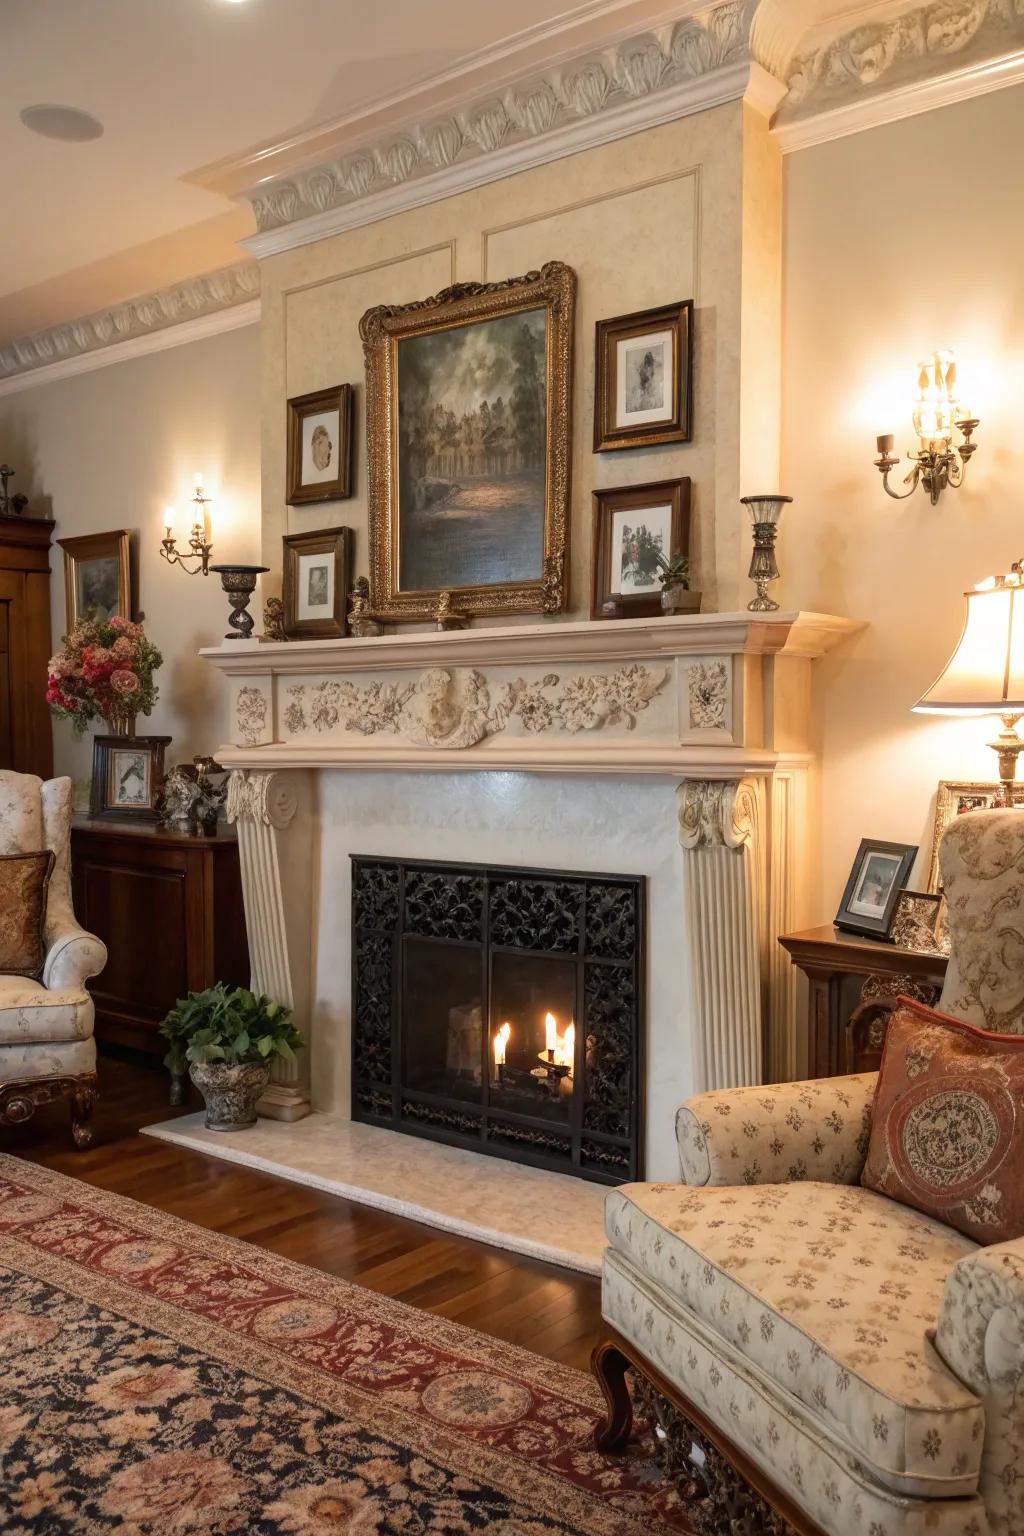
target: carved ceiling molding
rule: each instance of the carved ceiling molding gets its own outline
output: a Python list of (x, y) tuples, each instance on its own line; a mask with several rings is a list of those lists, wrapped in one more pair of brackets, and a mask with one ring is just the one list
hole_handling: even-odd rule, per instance
[(789, 150), (859, 129), (1014, 82), (1024, 74), (1024, 0), (935, 0), (895, 15), (878, 17), (794, 55), (787, 74), (788, 93), (775, 126), (783, 148)]
[[(434, 196), (448, 195), (462, 185), (476, 184), (642, 128), (659, 120), (654, 102), (664, 102), (664, 120), (747, 95), (770, 116), (785, 88), (762, 68), (751, 48), (751, 27), (758, 0), (721, 0), (696, 14), (552, 67), (448, 114), (414, 123), (383, 140), (367, 143), (309, 169), (260, 184), (245, 193), (254, 210), (258, 233), (242, 244), (261, 257), (299, 241), (267, 239), (275, 232), (316, 220), (310, 239), (369, 219), (357, 217), (346, 223), (328, 222), (332, 213), (369, 205), (377, 218), (396, 210), (395, 189), (430, 181)], [(405, 206), (433, 199), (425, 194), (404, 197)]]
[(30, 334), (0, 347), (0, 384), (37, 370), (57, 367), (122, 344), (139, 340), (190, 322), (202, 321), (258, 300), (261, 276), (256, 262), (248, 261), (183, 281), (61, 325)]

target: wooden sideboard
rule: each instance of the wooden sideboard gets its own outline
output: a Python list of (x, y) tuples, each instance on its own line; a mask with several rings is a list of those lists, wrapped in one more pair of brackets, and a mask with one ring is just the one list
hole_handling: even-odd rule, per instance
[(74, 818), (71, 836), (73, 896), (77, 921), (104, 941), (110, 954), (106, 968), (90, 985), (96, 1008), (96, 1038), (163, 1057), (165, 1046), (157, 1027), (178, 998), (219, 981), (249, 985), (249, 965), (237, 843), (232, 830), (205, 838), (165, 831), (155, 825)]
[(933, 1005), (941, 990), (948, 962), (946, 957), (906, 950), (889, 943), (845, 933), (831, 924), (782, 936), (778, 939), (798, 968), (809, 978), (810, 992), (808, 1019), (808, 1075), (813, 1078), (876, 1070), (880, 1062), (886, 1016), (901, 993)]
[(36, 774), (45, 780), (52, 777), (53, 761), (51, 720), (45, 696), (48, 659), (51, 651), (50, 614), (50, 549), (54, 523), (51, 519), (3, 514), (0, 518), (0, 768)]

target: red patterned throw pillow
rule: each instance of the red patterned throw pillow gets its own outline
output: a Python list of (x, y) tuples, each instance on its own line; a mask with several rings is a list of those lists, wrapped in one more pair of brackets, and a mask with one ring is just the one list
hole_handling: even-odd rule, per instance
[(864, 1186), (917, 1209), (987, 1245), (1024, 1237), (1024, 1036), (991, 1034), (902, 998), (889, 1023), (874, 1104), (870, 1143), (861, 1182)]

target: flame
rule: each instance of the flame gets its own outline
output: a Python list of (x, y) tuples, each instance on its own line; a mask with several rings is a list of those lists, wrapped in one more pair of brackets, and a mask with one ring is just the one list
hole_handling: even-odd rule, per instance
[(505, 1064), (507, 1046), (511, 1033), (510, 1023), (504, 1022), (493, 1039), (494, 1062), (496, 1066)]
[(563, 1035), (559, 1034), (556, 1017), (548, 1011), (545, 1016), (545, 1049), (550, 1061), (556, 1065), (572, 1068), (574, 1064), (575, 1032), (574, 1024), (570, 1022)]

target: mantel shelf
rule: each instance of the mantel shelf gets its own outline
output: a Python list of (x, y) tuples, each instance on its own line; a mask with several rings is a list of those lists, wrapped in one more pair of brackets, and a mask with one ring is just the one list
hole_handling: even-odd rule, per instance
[(742, 611), (644, 619), (535, 623), (444, 632), (414, 632), (363, 639), (313, 640), (284, 642), (228, 641), (200, 652), (205, 659), (227, 675), (325, 675), (347, 672), (379, 672), (447, 665), (478, 666), (524, 665), (553, 662), (623, 662), (694, 655), (780, 655), (811, 658), (822, 655), (843, 639), (864, 627), (856, 621), (838, 616), (808, 612), (753, 613)]

